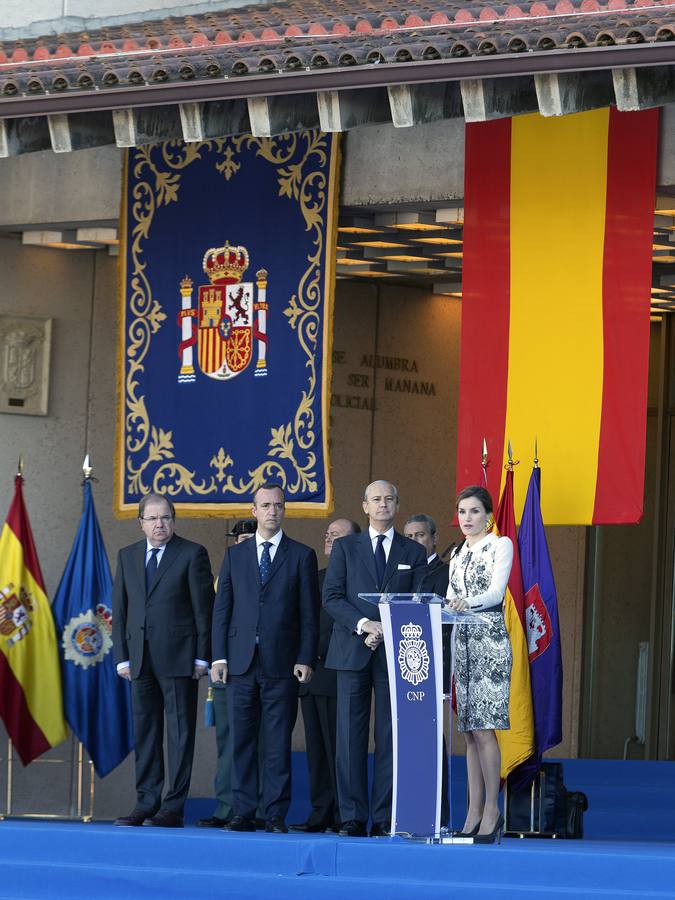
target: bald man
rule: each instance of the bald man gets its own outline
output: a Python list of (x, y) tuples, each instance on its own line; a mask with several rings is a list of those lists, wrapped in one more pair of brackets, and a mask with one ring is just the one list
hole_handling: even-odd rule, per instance
[(399, 508), (397, 487), (388, 481), (378, 480), (367, 486), (362, 506), (370, 527), (362, 533), (345, 536), (334, 542), (323, 587), (323, 605), (335, 622), (325, 665), (337, 670), (337, 725), (336, 772), (342, 836), (366, 837), (369, 814), (367, 769), (371, 695), (375, 694), (375, 739), (374, 768), (370, 807), (372, 838), (390, 834), (392, 794), (392, 733), (388, 675), (379, 608), (358, 598), (359, 593), (378, 593), (384, 591), (411, 592), (426, 564), (426, 555), (422, 546), (394, 531), (394, 521)]

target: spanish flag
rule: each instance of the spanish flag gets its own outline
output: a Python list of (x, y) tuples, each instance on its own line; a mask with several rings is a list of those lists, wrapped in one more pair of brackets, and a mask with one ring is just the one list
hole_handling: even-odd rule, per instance
[[(519, 453), (531, 452), (536, 440), (547, 470), (547, 489), (541, 511), (546, 524), (636, 523), (642, 516), (645, 455), (652, 243), (659, 110), (626, 113), (602, 109), (558, 118), (544, 118), (539, 114), (466, 125), (463, 283), (457, 480), (458, 490), (475, 479), (475, 461), (484, 437), (496, 465), (488, 467), (489, 490), (497, 497), (505, 483), (501, 464), (508, 439)], [(519, 521), (527, 486), (516, 486), (515, 505)]]
[(61, 675), (53, 617), (45, 589), (22, 492), (22, 475), (16, 475), (15, 494), (0, 539), (0, 716), (23, 764), (27, 764), (67, 738), (67, 730), (63, 713)]
[[(506, 480), (500, 500), (495, 523), (495, 532), (510, 539), (513, 545), (513, 563), (504, 600), (504, 618), (511, 643), (513, 659), (510, 688), (509, 713), (510, 729), (495, 731), (501, 752), (501, 777), (504, 781), (515, 769), (531, 757), (535, 750), (534, 722), (528, 646), (525, 618), (525, 602), (514, 508), (513, 471), (510, 466), (506, 471)], [(523, 785), (513, 780), (509, 783), (512, 789), (517, 789)]]

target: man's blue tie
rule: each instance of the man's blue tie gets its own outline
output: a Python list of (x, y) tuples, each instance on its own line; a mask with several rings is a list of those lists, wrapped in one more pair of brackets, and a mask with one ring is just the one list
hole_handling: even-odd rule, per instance
[(150, 592), (149, 591), (154, 582), (158, 567), (157, 557), (159, 552), (159, 548), (152, 548), (150, 557), (148, 559), (145, 570), (146, 586), (146, 592)]
[(268, 541), (264, 541), (262, 547), (263, 547), (260, 562), (260, 572), (261, 584), (265, 586), (270, 574), (271, 564), (270, 547), (273, 545)]
[(383, 545), (385, 537), (384, 533), (377, 536), (377, 545), (375, 549), (375, 562), (378, 585), (381, 591), (384, 584), (384, 577), (386, 566), (386, 558)]

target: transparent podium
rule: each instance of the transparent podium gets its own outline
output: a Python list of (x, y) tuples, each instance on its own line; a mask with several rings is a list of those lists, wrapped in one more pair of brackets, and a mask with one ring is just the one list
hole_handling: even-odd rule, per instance
[[(480, 614), (465, 612), (451, 612), (442, 608), (446, 599), (432, 593), (361, 593), (359, 598), (378, 606), (382, 623), (389, 678), (392, 722), (393, 780), (391, 834), (441, 843), (467, 842), (465, 839), (442, 835), (440, 826), (443, 752), (443, 675), (442, 624), (460, 624), (470, 626), (485, 624), (485, 617)], [(450, 797), (451, 775), (448, 771)], [(452, 826), (452, 805), (450, 820)]]

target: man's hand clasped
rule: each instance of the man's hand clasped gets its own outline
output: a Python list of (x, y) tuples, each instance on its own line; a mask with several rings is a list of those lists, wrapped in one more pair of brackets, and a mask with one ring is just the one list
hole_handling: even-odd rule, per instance
[(219, 683), (227, 684), (228, 668), (227, 663), (218, 662), (213, 664), (211, 667), (211, 671), (210, 676), (213, 683)]
[(313, 669), (309, 665), (301, 664), (296, 664), (294, 667), (294, 674), (300, 683), (305, 684), (310, 682), (313, 676)]
[(364, 642), (367, 647), (373, 651), (383, 642), (383, 630), (381, 622), (373, 620), (369, 620), (362, 624), (362, 632), (367, 635)]

